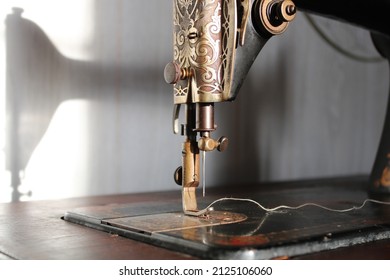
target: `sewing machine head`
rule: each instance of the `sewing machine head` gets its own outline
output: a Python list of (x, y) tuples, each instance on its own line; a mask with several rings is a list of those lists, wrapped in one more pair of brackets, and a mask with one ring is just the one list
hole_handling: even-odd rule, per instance
[[(186, 138), (183, 147), (182, 166), (175, 171), (175, 182), (183, 186), (183, 209), (186, 214), (194, 215), (198, 213), (195, 190), (200, 181), (199, 154), (215, 150), (223, 151), (227, 147), (228, 141), (226, 137), (222, 137), (217, 140), (211, 139), (211, 134), (216, 128), (214, 120), (214, 103), (235, 100), (240, 87), (257, 55), (270, 37), (283, 33), (296, 15), (296, 6), (300, 9), (357, 25), (370, 30), (375, 45), (382, 55), (389, 58), (390, 54), (390, 32), (387, 12), (390, 5), (390, 0), (377, 0), (371, 1), (357, 0), (352, 4), (348, 1), (337, 1), (319, 0), (315, 1), (299, 0), (258, 0), (174, 0), (173, 19), (174, 26), (173, 41), (174, 60), (166, 66), (164, 73), (166, 82), (174, 85), (174, 110), (173, 121), (175, 134), (181, 132)], [(390, 109), (389, 105), (382, 136), (368, 185), (369, 190), (374, 193), (390, 193), (388, 154), (390, 154)], [(185, 104), (185, 123), (179, 127), (179, 112), (181, 104)]]
[[(175, 182), (183, 186), (183, 210), (189, 214), (194, 214), (198, 211), (195, 191), (200, 182), (199, 151), (206, 152), (217, 150), (222, 151), (226, 149), (228, 142), (227, 137), (220, 137), (217, 141), (210, 137), (216, 126), (214, 120), (214, 103), (234, 100), (243, 81), (260, 50), (271, 36), (283, 33), (286, 29), (290, 21), (294, 19), (296, 12), (295, 4), (288, 0), (174, 0), (173, 16), (174, 30), (173, 39), (174, 61), (166, 65), (164, 76), (167, 83), (174, 84), (174, 112), (173, 119), (174, 133), (180, 133), (187, 137), (183, 145), (183, 157), (182, 166), (175, 171)], [(182, 104), (186, 105), (185, 112), (185, 124), (179, 126), (179, 111)]]

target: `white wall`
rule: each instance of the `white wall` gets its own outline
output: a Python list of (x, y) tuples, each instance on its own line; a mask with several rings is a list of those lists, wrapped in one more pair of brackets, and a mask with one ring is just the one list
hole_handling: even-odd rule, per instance
[[(181, 163), (181, 137), (173, 135), (171, 127), (172, 102), (171, 87), (165, 84), (162, 73), (165, 64), (172, 59), (171, 20), (171, 0), (132, 1), (114, 0), (60, 0), (56, 1), (40, 0), (26, 1), (7, 1), (1, 4), (1, 18), (12, 12), (10, 7), (17, 6), (24, 9), (23, 17), (29, 21), (21, 36), (13, 38), (18, 47), (11, 50), (1, 62), (8, 72), (7, 92), (17, 92), (21, 121), (18, 129), (21, 143), (19, 163), (25, 167), (21, 190), (31, 190), (33, 199), (177, 189), (172, 179), (173, 171)], [(299, 13), (297, 18), (285, 34), (270, 41), (258, 58), (235, 103), (216, 105), (218, 129), (216, 135), (228, 135), (231, 145), (224, 154), (214, 153), (207, 156), (207, 183), (211, 185), (369, 173), (373, 161), (382, 126), (388, 90), (388, 72), (386, 63), (366, 64), (352, 61), (335, 52), (318, 37)], [(376, 55), (367, 32), (343, 24), (316, 18), (322, 27), (342, 44), (355, 52), (365, 55)]]

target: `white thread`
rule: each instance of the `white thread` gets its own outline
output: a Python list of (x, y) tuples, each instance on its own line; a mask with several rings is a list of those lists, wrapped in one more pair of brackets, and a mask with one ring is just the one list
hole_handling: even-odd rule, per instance
[(353, 206), (349, 208), (341, 209), (337, 209), (331, 208), (315, 203), (310, 203), (312, 202), (302, 204), (297, 206), (293, 206), (281, 205), (273, 208), (269, 208), (265, 207), (256, 201), (251, 199), (241, 198), (221, 198), (216, 200), (211, 203), (204, 209), (196, 212), (196, 216), (198, 216), (207, 213), (212, 206), (217, 203), (223, 201), (241, 201), (255, 203), (258, 207), (267, 212), (274, 212), (282, 209), (297, 210), (304, 207), (310, 206), (314, 206), (328, 211), (342, 213), (361, 209), (369, 202), (373, 203), (386, 205), (390, 205), (390, 202), (381, 201), (372, 199), (365, 199), (360, 206)]

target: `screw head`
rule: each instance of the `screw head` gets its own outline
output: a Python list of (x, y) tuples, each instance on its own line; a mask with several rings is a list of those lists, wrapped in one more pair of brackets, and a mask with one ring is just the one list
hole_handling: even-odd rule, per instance
[(164, 72), (164, 77), (165, 81), (169, 84), (173, 84), (177, 83), (180, 79), (181, 73), (180, 67), (177, 63), (173, 62), (169, 62), (165, 67)]
[(278, 6), (278, 13), (280, 20), (282, 20), (284, 22), (288, 22), (292, 21), (295, 17), (297, 12), (295, 4), (290, 0), (285, 0), (279, 3)]
[(229, 142), (227, 137), (223, 136), (218, 139), (218, 143), (217, 150), (221, 152), (222, 152), (226, 150), (228, 146), (228, 142)]
[(182, 184), (182, 177), (183, 173), (182, 166), (180, 166), (175, 170), (174, 175), (174, 180), (176, 184), (181, 186)]

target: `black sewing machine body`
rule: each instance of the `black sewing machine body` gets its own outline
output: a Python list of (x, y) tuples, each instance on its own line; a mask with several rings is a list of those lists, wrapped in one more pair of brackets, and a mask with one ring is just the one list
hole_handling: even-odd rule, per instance
[[(299, 0), (294, 2), (304, 10), (354, 24), (370, 30), (373, 42), (382, 56), (389, 60), (390, 54), (390, 27), (387, 12), (390, 6), (390, 1), (382, 0), (369, 2), (363, 1), (313, 1)], [(390, 177), (389, 169), (390, 159), (390, 103), (388, 103), (382, 136), (377, 152), (377, 156), (372, 169), (370, 180), (368, 184), (368, 188), (371, 193), (389, 193), (390, 186), (387, 182)]]

